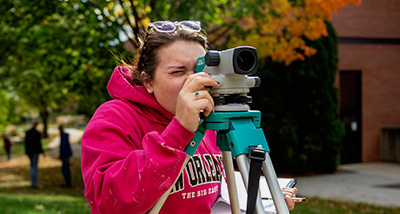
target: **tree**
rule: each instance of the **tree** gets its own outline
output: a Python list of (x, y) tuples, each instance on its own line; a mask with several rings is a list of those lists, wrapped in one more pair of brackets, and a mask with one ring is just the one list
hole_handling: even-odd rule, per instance
[(331, 24), (327, 22), (329, 37), (324, 37), (316, 41), (307, 41), (308, 45), (319, 51), (307, 60), (294, 62), (289, 66), (266, 59), (264, 67), (265, 71), (260, 74), (262, 81), (261, 87), (253, 90), (253, 97), (258, 97), (254, 101), (254, 108), (262, 110), (262, 123), (271, 151), (271, 157), (274, 161), (275, 166), (282, 171), (294, 173), (317, 172), (334, 172), (339, 161), (339, 153), (341, 146), (341, 139), (344, 134), (344, 125), (339, 121), (338, 110), (337, 89), (333, 87), (337, 68), (337, 37)]
[[(32, 2), (28, 0), (9, 0), (0, 5), (0, 11), (5, 18), (0, 20), (2, 36), (0, 42), (6, 45), (0, 51), (0, 78), (7, 78), (6, 84), (17, 92), (20, 96), (39, 108), (45, 120), (49, 107), (56, 108), (69, 100), (85, 100), (79, 103), (91, 105), (79, 105), (88, 112), (107, 98), (104, 87), (109, 77), (110, 68), (115, 64), (108, 51), (123, 55), (122, 42), (119, 36), (121, 31), (136, 48), (139, 44), (141, 30), (145, 29), (151, 21), (167, 19), (172, 20), (200, 20), (207, 32), (211, 49), (223, 49), (241, 45), (252, 45), (258, 49), (261, 65), (259, 75), (271, 75), (271, 67), (278, 80), (292, 79), (283, 83), (288, 87), (295, 85), (307, 87), (292, 78), (317, 77), (319, 82), (310, 82), (316, 87), (329, 87), (324, 89), (331, 99), (317, 101), (325, 103), (329, 108), (306, 99), (311, 105), (308, 110), (314, 112), (329, 111), (323, 122), (335, 124), (337, 113), (334, 107), (338, 102), (333, 96), (329, 85), (332, 81), (331, 69), (336, 69), (336, 64), (329, 62), (330, 58), (322, 57), (329, 52), (328, 56), (334, 57), (336, 53), (329, 42), (331, 31), (328, 23), (332, 12), (350, 3), (359, 4), (361, 0), (213, 0), (200, 0), (186, 1), (166, 0), (162, 1), (152, 0), (136, 1), (132, 0), (104, 1), (89, 0), (47, 1)], [(335, 147), (340, 137), (340, 127), (336, 129), (334, 136), (330, 136), (327, 130), (316, 135), (307, 135), (306, 130), (302, 134), (299, 120), (302, 115), (294, 113), (298, 110), (290, 108), (286, 111), (292, 117), (282, 117), (285, 123), (280, 123), (276, 134), (283, 130), (282, 134), (289, 133), (287, 143), (306, 145), (303, 141), (312, 142), (307, 145), (318, 150), (322, 145), (315, 144), (318, 140), (332, 140), (331, 146), (334, 156), (336, 151)], [(330, 67), (316, 68), (312, 66), (314, 59), (327, 60), (320, 63)], [(281, 100), (273, 105), (285, 106), (291, 100)], [(303, 88), (305, 92), (314, 93), (316, 89)], [(287, 151), (288, 157), (296, 159), (291, 154), (295, 151)], [(300, 151), (299, 156), (310, 155)], [(297, 148), (289, 144), (288, 149)], [(309, 117), (319, 117), (310, 113)]]
[(245, 45), (255, 46), (258, 50), (260, 58), (272, 57), (272, 61), (283, 62), (287, 65), (296, 60), (303, 60), (315, 54), (317, 50), (307, 45), (306, 40), (314, 41), (322, 37), (328, 36), (327, 27), (325, 22), (330, 20), (333, 12), (338, 12), (341, 7), (351, 4), (359, 5), (362, 0), (271, 0), (267, 1), (259, 0), (239, 0), (229, 1), (225, 0), (189, 1), (166, 0), (161, 2), (156, 0), (146, 1), (118, 0), (116, 4), (110, 3), (108, 7), (116, 7), (118, 12), (116, 18), (122, 21), (126, 34), (131, 38), (133, 43), (137, 44), (139, 32), (145, 28), (151, 20), (163, 20), (165, 16), (170, 20), (185, 20), (189, 19), (202, 21), (208, 33), (208, 37), (211, 48), (224, 48)]
[(330, 21), (333, 11), (339, 12), (340, 7), (345, 6), (351, 3), (359, 5), (362, 0), (271, 0), (264, 3), (249, 15), (246, 15), (234, 21), (238, 23), (240, 32), (246, 33), (236, 33), (237, 37), (233, 37), (228, 43), (234, 46), (247, 44), (257, 47), (260, 52), (260, 58), (271, 57), (273, 61), (285, 63), (286, 66), (297, 60), (304, 60), (317, 52), (318, 50), (306, 44), (306, 40), (313, 41), (329, 35), (327, 30), (326, 21)]
[(47, 137), (47, 122), (50, 109), (58, 109), (69, 102), (84, 99), (85, 103), (94, 104), (90, 109), (86, 109), (86, 113), (95, 109), (98, 103), (102, 102), (107, 98), (105, 86), (115, 63), (109, 51), (113, 50), (123, 52), (122, 44), (119, 39), (119, 25), (114, 21), (109, 19), (103, 8), (108, 4), (104, 1), (44, 1), (11, 0), (1, 3), (0, 10), (3, 17), (0, 22), (1, 26), (0, 33), (3, 35), (0, 40), (4, 45), (0, 51), (1, 58), (0, 77), (9, 81), (3, 82), (3, 87), (10, 88), (17, 92), (18, 96), (26, 100), (33, 106), (39, 109), (45, 129), (43, 136)]

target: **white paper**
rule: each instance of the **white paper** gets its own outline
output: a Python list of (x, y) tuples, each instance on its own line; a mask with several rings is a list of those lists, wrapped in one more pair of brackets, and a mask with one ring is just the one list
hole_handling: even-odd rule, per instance
[[(223, 180), (221, 183), (221, 189), (220, 196), (217, 200), (213, 207), (212, 206), (211, 214), (231, 214), (230, 202), (229, 198), (229, 194), (226, 182)], [(247, 200), (247, 191), (243, 182), (240, 172), (235, 171), (235, 181), (238, 193), (239, 207), (242, 213), (246, 214)], [(259, 187), (261, 191), (261, 198), (270, 198), (272, 197), (268, 187), (268, 185), (264, 176), (260, 176), (260, 183)], [(263, 205), (265, 210), (267, 214), (271, 214), (276, 213), (276, 209), (272, 200), (262, 200)], [(287, 187), (288, 184), (293, 181), (293, 178), (278, 178), (278, 181), (280, 188)]]

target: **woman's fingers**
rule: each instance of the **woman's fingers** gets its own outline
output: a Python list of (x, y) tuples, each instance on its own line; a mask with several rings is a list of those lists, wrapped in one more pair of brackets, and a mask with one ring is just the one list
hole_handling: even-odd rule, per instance
[(297, 188), (296, 187), (292, 188), (288, 188), (284, 187), (286, 188), (282, 188), (282, 193), (288, 195), (292, 197), (296, 197), (295, 196), (297, 192)]
[(206, 86), (217, 87), (218, 83), (209, 75), (205, 73), (197, 73), (189, 76), (185, 82), (180, 92), (179, 93), (178, 102), (176, 106), (176, 111), (175, 116), (181, 123), (183, 125), (190, 130), (193, 131), (197, 130), (199, 116), (201, 111), (203, 111), (205, 116), (208, 116), (214, 109), (214, 102), (206, 87)]
[(292, 197), (286, 195), (285, 197), (284, 195), (284, 198), (288, 208), (288, 210), (293, 210), (295, 206), (295, 204), (292, 199)]
[(201, 110), (204, 110), (204, 115), (207, 116), (214, 110), (214, 103), (213, 99), (207, 90), (199, 90), (201, 91), (197, 91), (194, 93), (195, 97), (195, 104), (196, 102), (199, 106)]
[(196, 92), (196, 91), (205, 89), (206, 86), (217, 87), (219, 86), (217, 82), (213, 79), (212, 79), (211, 75), (207, 74), (203, 72), (199, 72), (201, 73), (196, 73), (189, 76), (182, 88), (183, 91), (186, 92), (190, 93), (191, 92)]
[(290, 210), (294, 209), (295, 205), (295, 204), (292, 199), (294, 196), (295, 198), (295, 196), (297, 192), (297, 188), (282, 188), (282, 193), (284, 196), (285, 201), (289, 210)]

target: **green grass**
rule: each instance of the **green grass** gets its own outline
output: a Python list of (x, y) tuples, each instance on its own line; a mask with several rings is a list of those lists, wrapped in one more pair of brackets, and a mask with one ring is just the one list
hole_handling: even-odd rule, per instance
[(396, 214), (400, 213), (400, 207), (387, 207), (377, 206), (359, 203), (348, 202), (344, 202), (314, 198), (307, 197), (307, 202), (297, 203), (294, 210), (289, 213), (294, 214)]
[(81, 214), (90, 213), (89, 207), (84, 198), (75, 196), (62, 195), (28, 194), (10, 194), (0, 193), (0, 201), (1, 213), (8, 214), (73, 214), (77, 213)]

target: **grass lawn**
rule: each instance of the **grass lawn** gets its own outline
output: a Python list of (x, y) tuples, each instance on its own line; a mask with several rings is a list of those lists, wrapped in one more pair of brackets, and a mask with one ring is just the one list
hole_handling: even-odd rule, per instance
[(76, 213), (89, 214), (90, 212), (88, 205), (83, 197), (63, 195), (57, 195), (35, 194), (16, 194), (0, 193), (0, 201), (1, 213), (8, 214), (37, 214), (41, 213), (52, 214), (71, 214)]
[(41, 189), (34, 189), (30, 188), (29, 168), (29, 159), (24, 155), (14, 155), (10, 162), (5, 162), (4, 156), (0, 164), (0, 214), (36, 214), (40, 213), (45, 214), (81, 214), (90, 213), (90, 208), (84, 197), (84, 187), (80, 170), (80, 158), (71, 158), (71, 169), (73, 180), (73, 188), (62, 188), (60, 187), (64, 182), (61, 171), (61, 161), (55, 158), (48, 156), (44, 157), (41, 155), (39, 161), (39, 169), (38, 178), (39, 184), (44, 187)]
[(302, 203), (297, 203), (294, 210), (289, 213), (294, 214), (400, 214), (400, 207), (389, 207), (391, 208), (386, 207), (376, 206), (358, 203), (342, 202), (330, 200), (326, 200), (317, 198), (313, 198), (307, 197), (307, 201)]

